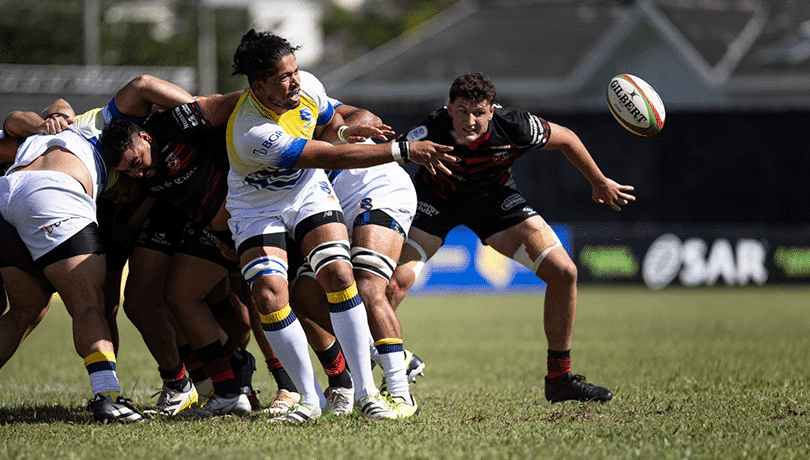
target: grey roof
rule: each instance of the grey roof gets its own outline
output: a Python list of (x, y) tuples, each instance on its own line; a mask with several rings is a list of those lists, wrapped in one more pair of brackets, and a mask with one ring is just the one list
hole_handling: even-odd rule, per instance
[(489, 76), (497, 86), (500, 101), (521, 107), (574, 111), (603, 110), (605, 85), (614, 74), (631, 73), (648, 81), (661, 95), (669, 109), (810, 109), (810, 1), (804, 0), (497, 0), (486, 2), (463, 0), (410, 32), (340, 68), (320, 75), (329, 93), (339, 98), (372, 107), (376, 104), (445, 103), (451, 80), (461, 74), (477, 70)]

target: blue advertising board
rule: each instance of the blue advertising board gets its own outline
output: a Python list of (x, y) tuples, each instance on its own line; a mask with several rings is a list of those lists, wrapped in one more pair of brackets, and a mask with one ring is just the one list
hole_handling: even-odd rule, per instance
[[(451, 231), (439, 251), (429, 260), (410, 292), (434, 293), (439, 292), (470, 292), (535, 291), (543, 290), (545, 286), (528, 268), (498, 253), (489, 246), (484, 246), (473, 232), (466, 227), (462, 226)], [(570, 255), (571, 233), (567, 225), (551, 224)]]

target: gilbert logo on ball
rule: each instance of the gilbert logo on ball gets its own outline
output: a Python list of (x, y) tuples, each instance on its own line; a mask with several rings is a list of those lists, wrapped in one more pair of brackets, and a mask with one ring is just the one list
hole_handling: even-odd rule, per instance
[(627, 130), (638, 135), (647, 137), (656, 135), (663, 127), (665, 120), (665, 110), (663, 102), (657, 92), (647, 83), (638, 77), (627, 74), (621, 74), (612, 78), (607, 88), (606, 95), (607, 103), (614, 118)]

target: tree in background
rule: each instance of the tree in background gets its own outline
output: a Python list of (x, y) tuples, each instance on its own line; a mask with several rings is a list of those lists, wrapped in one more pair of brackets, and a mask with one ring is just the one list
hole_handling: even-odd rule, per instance
[[(147, 21), (115, 20), (115, 8), (127, 4), (136, 7), (138, 2), (123, 2), (119, 0), (99, 0), (99, 57), (101, 66), (198, 66), (197, 37), (197, 0), (177, 0), (161, 2), (170, 12), (161, 26)], [(84, 63), (83, 0), (0, 0), (0, 37), (4, 46), (0, 48), (0, 64), (57, 65), (80, 65)], [(356, 11), (348, 11), (331, 2), (325, 13), (323, 26), (327, 42), (327, 53), (320, 67), (325, 69), (337, 67), (391, 40), (453, 4), (459, 0), (367, 0)], [(233, 52), (251, 22), (244, 8), (229, 7), (214, 9), (217, 48), (215, 56), (206, 56), (202, 59), (216, 59), (218, 91), (224, 93), (243, 88), (242, 82), (230, 75)]]

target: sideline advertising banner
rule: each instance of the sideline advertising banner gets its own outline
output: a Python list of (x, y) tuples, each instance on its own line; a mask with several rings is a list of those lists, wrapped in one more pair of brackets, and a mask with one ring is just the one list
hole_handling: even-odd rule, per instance
[[(651, 289), (661, 289), (675, 285), (690, 287), (733, 286), (756, 286), (785, 283), (810, 283), (810, 226), (789, 227), (739, 224), (689, 225), (577, 223), (572, 225), (551, 224), (579, 269), (579, 284), (622, 284), (645, 285)], [(543, 290), (544, 286), (526, 267), (503, 256), (479, 241), (473, 232), (460, 226), (449, 234), (444, 245), (425, 267), (412, 292), (490, 292)]]

